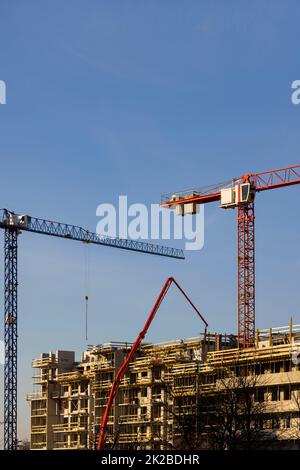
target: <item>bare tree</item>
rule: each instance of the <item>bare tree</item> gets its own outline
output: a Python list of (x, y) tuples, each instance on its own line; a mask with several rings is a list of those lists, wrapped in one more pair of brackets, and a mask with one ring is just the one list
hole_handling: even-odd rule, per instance
[(184, 450), (193, 451), (203, 449), (212, 449), (227, 450), (242, 449), (249, 450), (257, 447), (261, 443), (265, 441), (266, 432), (263, 428), (265, 405), (264, 401), (259, 399), (257, 392), (259, 385), (259, 376), (249, 374), (247, 369), (235, 368), (238, 373), (230, 369), (217, 370), (213, 372), (218, 378), (215, 385), (214, 391), (204, 392), (201, 387), (199, 374), (191, 377), (193, 389), (189, 394), (182, 388), (161, 381), (161, 386), (164, 391), (164, 399), (160, 404), (164, 408), (167, 431), (164, 435), (152, 433), (152, 438), (160, 442), (165, 449)]
[(257, 400), (257, 393), (259, 382), (259, 376), (248, 374), (248, 369), (237, 369), (239, 373), (236, 373), (231, 369), (218, 370), (219, 377), (216, 382), (216, 386), (215, 391), (207, 396), (204, 414), (206, 414), (206, 434), (211, 448), (222, 450), (236, 450), (238, 449), (249, 450), (257, 447), (257, 443), (264, 439), (263, 420), (265, 405), (264, 401)]
[(29, 439), (25, 438), (24, 439), (19, 441), (18, 444), (18, 450), (30, 450), (30, 443)]

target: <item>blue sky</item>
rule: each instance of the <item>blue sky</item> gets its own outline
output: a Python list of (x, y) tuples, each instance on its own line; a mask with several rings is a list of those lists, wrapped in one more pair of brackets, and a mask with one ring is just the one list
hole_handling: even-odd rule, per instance
[[(43, 2), (2, 1), (0, 19), (0, 78), (7, 84), (7, 104), (0, 107), (1, 205), (21, 213), (78, 224), (96, 229), (96, 206), (103, 202), (116, 203), (119, 195), (128, 195), (129, 202), (158, 203), (161, 194), (195, 186), (205, 186), (245, 174), (299, 163), (300, 107), (291, 104), (291, 82), (300, 79), (298, 45), (300, 7), (297, 1), (192, 1), (92, 1), (85, 3), (74, 0)], [(28, 406), (23, 398), (31, 389), (31, 359), (44, 351), (73, 348), (78, 353), (86, 347), (84, 327), (84, 297), (89, 290), (89, 344), (112, 340), (133, 340), (140, 329), (165, 279), (171, 274), (180, 282), (207, 319), (212, 331), (236, 331), (236, 237), (234, 212), (220, 210), (217, 204), (205, 208), (205, 245), (202, 251), (188, 253), (184, 262), (95, 247), (24, 233), (19, 238), (19, 421), (20, 437), (28, 434)], [(258, 194), (256, 207), (257, 291), (257, 327), (286, 325), (291, 314), (298, 323), (300, 257), (297, 248), (299, 227), (299, 187)], [(171, 291), (151, 329), (148, 339), (155, 341), (196, 335), (203, 327), (176, 292)], [(90, 283), (85, 283), (88, 268)]]

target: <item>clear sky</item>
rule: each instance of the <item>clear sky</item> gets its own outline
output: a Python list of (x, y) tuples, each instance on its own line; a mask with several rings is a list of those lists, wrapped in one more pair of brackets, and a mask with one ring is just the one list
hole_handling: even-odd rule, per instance
[[(44, 2), (34, 0), (9, 2), (2, 0), (0, 8), (0, 78), (7, 84), (7, 104), (0, 106), (1, 207), (36, 216), (78, 224), (95, 230), (97, 221), (95, 210), (101, 202), (116, 203), (119, 195), (128, 195), (129, 202), (159, 203), (161, 194), (195, 186), (204, 186), (237, 177), (244, 173), (270, 169), (299, 163), (300, 106), (291, 104), (291, 82), (300, 78), (299, 35), (300, 6), (298, 1), (181, 1), (177, 0), (127, 1), (71, 0)], [(165, 279), (171, 274), (180, 282), (207, 319), (212, 331), (236, 332), (236, 245), (235, 212), (220, 210), (216, 204), (205, 208), (205, 245), (202, 251), (187, 253), (186, 261), (171, 260), (76, 243), (24, 233), (19, 237), (19, 437), (28, 436), (29, 406), (23, 397), (31, 390), (31, 359), (46, 351), (59, 349), (76, 350), (77, 356), (86, 346), (84, 327), (84, 295), (89, 294), (89, 345), (111, 340), (133, 340), (140, 329)], [(299, 324), (299, 187), (258, 194), (256, 207), (257, 289), (257, 327), (287, 325), (291, 314)], [(155, 341), (198, 335), (202, 325), (176, 292), (171, 291), (151, 329), (148, 339)]]

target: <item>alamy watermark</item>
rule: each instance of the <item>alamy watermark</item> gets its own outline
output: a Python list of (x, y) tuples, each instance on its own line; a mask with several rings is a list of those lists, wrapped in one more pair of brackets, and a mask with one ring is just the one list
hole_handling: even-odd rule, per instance
[(0, 105), (2, 105), (6, 104), (6, 83), (2, 80), (0, 80)]
[(108, 203), (99, 204), (96, 210), (96, 215), (100, 218), (96, 228), (96, 233), (100, 235), (137, 240), (183, 240), (185, 243), (184, 250), (201, 250), (204, 245), (204, 206), (200, 206), (199, 213), (193, 215), (177, 216), (174, 211), (163, 208), (158, 204), (151, 204), (149, 209), (145, 204), (139, 203), (134, 203), (128, 206), (128, 198), (124, 195), (120, 195), (118, 202), (118, 207)]
[(291, 85), (292, 90), (294, 90), (291, 95), (291, 100), (294, 105), (299, 105), (300, 103), (300, 80), (294, 80)]
[(0, 340), (0, 365), (4, 365), (5, 359), (5, 350), (4, 341), (2, 340)]
[(297, 366), (300, 364), (300, 340), (298, 339), (294, 339), (294, 345), (296, 349), (292, 352), (292, 358), (291, 356), (292, 362), (293, 364)]

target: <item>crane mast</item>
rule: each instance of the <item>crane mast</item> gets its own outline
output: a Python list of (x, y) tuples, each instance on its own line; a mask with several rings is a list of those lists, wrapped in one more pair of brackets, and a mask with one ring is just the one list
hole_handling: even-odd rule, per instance
[(18, 336), (17, 327), (17, 300), (18, 278), (18, 261), (17, 257), (18, 247), (18, 231), (8, 228), (4, 232), (4, 343), (5, 347), (4, 376), (4, 449), (9, 450), (16, 450), (18, 441), (17, 440), (17, 340)]
[(238, 236), (237, 245), (238, 269), (237, 268), (238, 278), (238, 284), (237, 289), (238, 295), (237, 304), (238, 348), (253, 346), (255, 335), (255, 224), (254, 201), (245, 206), (239, 206), (237, 209), (237, 232)]

